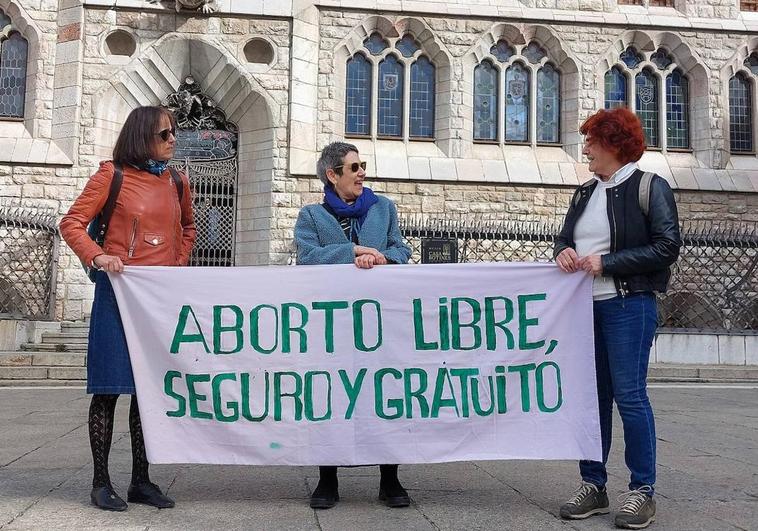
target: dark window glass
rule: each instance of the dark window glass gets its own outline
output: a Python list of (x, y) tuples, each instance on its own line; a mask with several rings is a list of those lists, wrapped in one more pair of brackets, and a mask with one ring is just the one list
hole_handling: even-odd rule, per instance
[(638, 65), (643, 61), (643, 57), (637, 51), (634, 47), (630, 46), (620, 54), (621, 61), (625, 63), (629, 68), (634, 68)]
[(491, 47), (490, 53), (500, 61), (504, 63), (508, 61), (515, 53), (514, 49), (504, 40), (499, 40), (496, 44)]
[(420, 48), (416, 41), (411, 35), (407, 34), (401, 39), (396, 43), (396, 47), (401, 53), (405, 57), (412, 57)]
[(528, 142), (528, 126), (530, 90), (530, 84), (529, 73), (525, 66), (519, 63), (515, 63), (507, 69), (505, 77), (505, 142)]
[(484, 61), (474, 69), (474, 140), (497, 140), (498, 103), (497, 99), (498, 81), (498, 73), (490, 61)]
[(345, 134), (370, 135), (371, 131), (371, 109), (372, 65), (364, 55), (359, 53), (348, 61), (346, 67), (346, 104), (345, 113), (346, 119)]
[(739, 153), (753, 153), (752, 93), (750, 82), (743, 73), (739, 73), (730, 79), (729, 86), (729, 106), (730, 128), (730, 148), (732, 152)]
[(385, 137), (402, 137), (404, 74), (404, 66), (394, 55), (388, 55), (379, 65), (378, 88), (378, 135)]
[(627, 106), (628, 99), (627, 96), (627, 78), (619, 67), (615, 66), (605, 73), (605, 103), (604, 107), (608, 109)]
[(411, 67), (410, 108), (410, 137), (434, 138), (435, 80), (435, 67), (426, 57), (421, 56)]
[(23, 118), (25, 100), (28, 45), (26, 40), (17, 32), (11, 32), (8, 38), (0, 41), (0, 117)]
[(652, 54), (650, 59), (652, 63), (656, 65), (659, 69), (663, 70), (673, 63), (673, 59), (669, 53), (663, 48), (659, 48), (654, 54)]
[(559, 143), (560, 103), (560, 75), (551, 64), (547, 64), (540, 69), (537, 74), (537, 143)]
[(688, 99), (688, 81), (679, 71), (675, 71), (666, 78), (666, 118), (667, 144), (668, 148), (689, 148)]
[(364, 42), (364, 46), (370, 51), (372, 55), (378, 55), (389, 46), (386, 41), (380, 34), (375, 32), (370, 35)]
[(646, 69), (636, 75), (636, 100), (637, 114), (641, 120), (646, 142), (649, 147), (660, 147), (659, 136), (659, 126), (658, 83), (657, 79), (651, 71)]
[(523, 50), (522, 55), (528, 59), (530, 63), (537, 64), (547, 55), (544, 49), (537, 43), (533, 41)]

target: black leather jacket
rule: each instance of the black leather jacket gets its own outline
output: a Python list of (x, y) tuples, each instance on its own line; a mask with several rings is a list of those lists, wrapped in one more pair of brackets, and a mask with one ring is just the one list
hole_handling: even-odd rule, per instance
[[(613, 277), (617, 293), (622, 296), (629, 293), (656, 291), (662, 293), (666, 291), (670, 275), (670, 267), (678, 258), (681, 242), (677, 210), (673, 193), (666, 180), (657, 175), (652, 178), (650, 189), (649, 212), (646, 217), (639, 205), (639, 186), (643, 172), (637, 169), (629, 179), (614, 187), (607, 190), (607, 207), (610, 226), (611, 246), (610, 253), (602, 255), (602, 275)], [(554, 258), (567, 247), (576, 248), (573, 236), (575, 226), (597, 185), (597, 181), (593, 178), (577, 189), (567, 212), (562, 230), (556, 239), (553, 254)]]

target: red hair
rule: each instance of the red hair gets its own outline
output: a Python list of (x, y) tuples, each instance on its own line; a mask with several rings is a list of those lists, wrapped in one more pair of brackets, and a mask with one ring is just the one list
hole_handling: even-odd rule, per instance
[(639, 160), (646, 149), (645, 139), (640, 119), (635, 114), (625, 107), (619, 107), (613, 109), (601, 110), (588, 118), (581, 126), (580, 132), (593, 142), (598, 144), (608, 151), (614, 153), (618, 161), (625, 164)]

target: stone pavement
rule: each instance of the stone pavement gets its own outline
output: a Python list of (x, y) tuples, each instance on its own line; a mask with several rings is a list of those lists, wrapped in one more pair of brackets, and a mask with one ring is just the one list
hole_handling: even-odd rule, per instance
[[(341, 470), (341, 501), (335, 509), (316, 512), (308, 508), (308, 496), (317, 479), (317, 467), (152, 466), (152, 478), (176, 499), (177, 508), (163, 511), (134, 504), (125, 513), (106, 513), (90, 506), (88, 498), (91, 470), (86, 421), (88, 399), (83, 390), (67, 388), (49, 389), (1, 388), (0, 393), (0, 530), (60, 529), (175, 530), (240, 529), (403, 530), (407, 529), (450, 530), (465, 529), (544, 530), (561, 529), (592, 530), (612, 528), (612, 515), (565, 523), (557, 517), (559, 504), (578, 484), (576, 465), (570, 462), (504, 461), (401, 466), (401, 477), (414, 502), (409, 509), (389, 509), (377, 502), (378, 470), (375, 466)], [(658, 520), (651, 529), (691, 530), (758, 529), (758, 385), (688, 386), (653, 384), (650, 391), (658, 428)], [(123, 497), (129, 481), (130, 453), (127, 422), (128, 400), (123, 398), (119, 405), (111, 462), (112, 479)], [(612, 507), (617, 507), (616, 496), (624, 491), (628, 476), (622, 462), (620, 422), (616, 418), (609, 487)]]

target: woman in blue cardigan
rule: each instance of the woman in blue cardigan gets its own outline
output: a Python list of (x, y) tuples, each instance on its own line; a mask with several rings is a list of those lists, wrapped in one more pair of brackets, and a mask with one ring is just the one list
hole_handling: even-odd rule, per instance
[[(370, 269), (376, 266), (394, 263), (407, 263), (412, 251), (404, 244), (399, 228), (396, 208), (391, 200), (374, 194), (371, 189), (363, 186), (366, 175), (366, 163), (360, 161), (357, 146), (342, 142), (334, 142), (324, 148), (317, 164), (317, 173), (324, 186), (324, 200), (322, 204), (305, 206), (300, 212), (295, 228), (295, 241), (297, 249), (297, 263), (302, 265), (354, 263), (359, 268)], [(380, 486), (379, 497), (390, 507), (407, 507), (410, 503), (410, 498), (397, 477), (398, 465), (380, 465)], [(320, 509), (332, 508), (339, 500), (337, 472), (337, 466), (321, 466), (319, 483), (310, 498), (310, 507)]]

